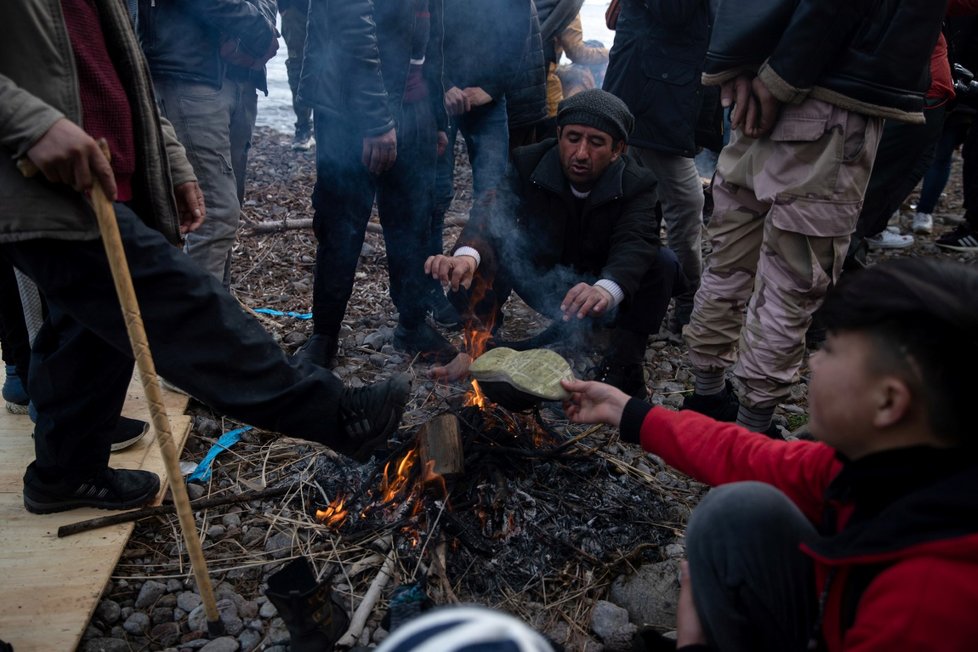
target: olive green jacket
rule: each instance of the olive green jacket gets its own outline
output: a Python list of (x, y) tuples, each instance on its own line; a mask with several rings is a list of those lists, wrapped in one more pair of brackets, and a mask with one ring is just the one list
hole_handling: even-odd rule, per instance
[[(5, 35), (0, 41), (0, 220), (0, 243), (40, 238), (71, 239), (97, 239), (98, 229), (86, 198), (66, 186), (48, 183), (41, 174), (26, 179), (15, 166), (59, 118), (66, 118), (84, 127), (75, 62), (59, 0), (14, 0), (0, 3), (0, 24), (6, 25)], [(171, 126), (158, 113), (147, 65), (135, 36), (124, 3), (120, 0), (96, 0), (106, 42), (132, 106), (137, 168), (133, 181), (133, 209), (150, 225), (175, 242), (179, 241), (178, 218), (173, 186), (197, 179)]]

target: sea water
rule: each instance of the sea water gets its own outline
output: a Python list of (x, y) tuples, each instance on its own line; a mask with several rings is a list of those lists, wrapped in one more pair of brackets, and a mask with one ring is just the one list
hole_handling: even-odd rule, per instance
[[(289, 86), (285, 64), (287, 52), (284, 40), (280, 38), (280, 45), (277, 55), (267, 63), (268, 85), (269, 93), (267, 97), (259, 93), (257, 124), (292, 134), (295, 118), (292, 108), (292, 98)], [(613, 41), (614, 33), (606, 28), (604, 15), (609, 0), (586, 0), (580, 12), (585, 40), (600, 40), (609, 50)], [(492, 29), (488, 24), (485, 28)]]

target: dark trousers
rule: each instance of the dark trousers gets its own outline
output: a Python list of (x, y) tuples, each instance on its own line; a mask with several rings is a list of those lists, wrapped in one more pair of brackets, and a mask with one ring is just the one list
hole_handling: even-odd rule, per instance
[[(256, 426), (327, 444), (339, 437), (338, 404), (343, 384), (327, 370), (291, 362), (262, 326), (247, 314), (216, 278), (204, 271), (158, 233), (147, 227), (127, 206), (116, 204), (119, 226), (156, 369), (164, 377), (218, 411)], [(45, 477), (82, 481), (108, 463), (110, 441), (106, 438), (119, 416), (135, 362), (101, 242), (42, 239), (1, 244), (0, 251), (11, 263), (32, 279), (47, 300), (48, 314), (33, 346), (30, 376), (30, 394), (39, 414), (35, 434), (36, 468)]]
[(8, 365), (13, 365), (17, 367), (18, 375), (26, 384), (28, 378), (30, 359), (30, 346), (20, 294), (13, 267), (6, 260), (0, 260), (0, 347), (2, 351), (3, 362)]
[(885, 229), (890, 218), (921, 180), (933, 161), (936, 144), (940, 137), (946, 109), (940, 106), (923, 111), (926, 121), (923, 125), (886, 121), (856, 227), (852, 246), (866, 237), (876, 235)]
[(918, 212), (932, 214), (949, 179), (954, 151), (965, 141), (972, 123), (972, 115), (956, 111), (950, 111), (945, 118), (941, 135), (936, 145), (934, 159), (923, 178), (917, 209)]
[(435, 175), (436, 147), (436, 129), (429, 104), (424, 100), (403, 107), (397, 127), (397, 158), (393, 168), (379, 175), (372, 175), (361, 161), (362, 132), (346, 121), (314, 117), (317, 145), (317, 180), (313, 191), (314, 229), (318, 242), (314, 284), (313, 308), (314, 332), (337, 336), (352, 291), (356, 269), (375, 196), (385, 242), (392, 300), (399, 312), (402, 325), (412, 327), (424, 320), (425, 306), (421, 299), (427, 286), (423, 266), (427, 255)]
[[(495, 321), (500, 310), (513, 290), (534, 310), (553, 320), (561, 319), (560, 303), (570, 289), (579, 282), (593, 283), (598, 279), (592, 274), (581, 273), (567, 267), (527, 270), (525, 264), (520, 274), (511, 273), (512, 265), (507, 265), (504, 259), (495, 279), (488, 279), (477, 272), (470, 289), (448, 294), (450, 299), (461, 314), (471, 313), (487, 325)], [(660, 247), (656, 258), (642, 279), (638, 289), (631, 298), (599, 320), (630, 332), (647, 335), (658, 333), (671, 298), (685, 289), (685, 280), (677, 256), (667, 247)]]
[(724, 652), (784, 652), (790, 650), (805, 650), (814, 627), (817, 608), (813, 561), (799, 550), (799, 543), (814, 540), (817, 536), (815, 528), (785, 495), (770, 485), (757, 482), (740, 482), (712, 489), (692, 513), (686, 535), (687, 551), (695, 605), (712, 649)]

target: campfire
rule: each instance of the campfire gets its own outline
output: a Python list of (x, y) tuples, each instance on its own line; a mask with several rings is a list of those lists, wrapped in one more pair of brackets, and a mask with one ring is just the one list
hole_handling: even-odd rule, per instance
[(635, 565), (661, 559), (660, 545), (675, 536), (683, 506), (668, 502), (649, 470), (633, 468), (605, 449), (615, 441), (597, 434), (599, 429), (570, 425), (548, 409), (516, 414), (486, 399), (475, 380), (460, 402), (420, 427), (403, 434), (402, 443), (381, 463), (360, 466), (338, 456), (320, 456), (315, 467), (314, 480), (328, 500), (314, 512), (325, 533), (351, 545), (369, 546), (379, 540), (389, 541), (403, 568), (414, 571), (397, 582), (422, 581), (436, 603), (470, 600), (520, 613), (525, 605), (553, 605), (547, 612), (553, 623), (533, 623), (543, 629), (558, 622), (582, 623), (593, 600), (603, 598), (611, 579)]

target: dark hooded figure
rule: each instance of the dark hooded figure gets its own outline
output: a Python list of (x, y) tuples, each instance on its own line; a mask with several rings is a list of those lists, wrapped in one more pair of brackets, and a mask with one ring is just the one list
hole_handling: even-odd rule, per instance
[(323, 0), (311, 4), (307, 42), (299, 91), (300, 99), (313, 106), (317, 146), (317, 181), (313, 192), (314, 228), (318, 240), (313, 301), (314, 334), (297, 355), (321, 366), (330, 366), (337, 352), (339, 331), (350, 295), (368, 221), (375, 198), (385, 240), (392, 298), (399, 315), (393, 346), (423, 360), (445, 362), (457, 355), (454, 347), (426, 322), (425, 281), (422, 270), (430, 228), (436, 158), (445, 145), (448, 117), (443, 104), (442, 25), (442, 0)]

